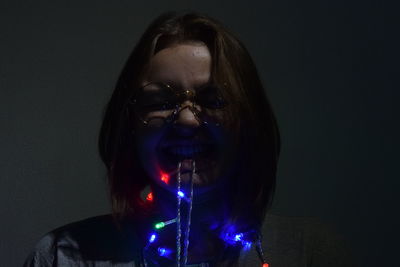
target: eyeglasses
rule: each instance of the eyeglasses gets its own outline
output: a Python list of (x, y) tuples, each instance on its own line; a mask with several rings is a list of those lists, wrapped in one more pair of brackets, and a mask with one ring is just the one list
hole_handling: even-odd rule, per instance
[[(227, 105), (220, 94), (219, 89), (215, 86), (208, 84), (199, 88), (195, 91), (187, 90), (177, 90), (167, 84), (159, 82), (151, 82), (140, 88), (130, 101), (131, 106), (138, 117), (145, 125), (154, 126), (162, 126), (167, 123), (171, 123), (175, 121), (182, 110), (187, 108), (192, 112), (200, 124), (210, 124), (219, 125), (221, 120), (222, 109)], [(181, 107), (185, 101), (190, 101), (190, 104)]]

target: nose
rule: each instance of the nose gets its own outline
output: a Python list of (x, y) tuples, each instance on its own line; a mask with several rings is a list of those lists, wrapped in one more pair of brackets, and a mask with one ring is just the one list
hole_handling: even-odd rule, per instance
[(182, 132), (191, 132), (200, 126), (201, 123), (195, 113), (197, 112), (196, 108), (194, 107), (192, 102), (188, 100), (187, 100), (182, 103), (177, 115), (175, 122), (175, 126)]

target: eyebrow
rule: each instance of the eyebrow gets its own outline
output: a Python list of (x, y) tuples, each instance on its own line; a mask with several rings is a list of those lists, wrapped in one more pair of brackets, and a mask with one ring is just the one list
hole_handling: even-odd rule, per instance
[[(145, 84), (146, 85), (152, 83), (158, 83), (170, 86), (173, 89), (180, 91), (187, 89), (177, 84), (176, 82), (172, 81), (153, 81)], [(208, 81), (208, 82), (195, 86), (193, 89), (197, 90), (205, 88), (209, 86), (213, 86), (218, 87), (216, 84), (211, 81)]]

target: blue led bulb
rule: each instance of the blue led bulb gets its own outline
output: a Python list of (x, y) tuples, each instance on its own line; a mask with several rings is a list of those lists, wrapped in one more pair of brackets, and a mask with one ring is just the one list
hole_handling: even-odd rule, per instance
[(243, 233), (238, 233), (240, 234), (236, 234), (234, 238), (234, 241), (241, 241), (243, 237)]
[(149, 242), (152, 243), (156, 240), (157, 237), (156, 234), (151, 234), (150, 239), (149, 237)]
[(178, 191), (177, 193), (180, 198), (186, 197), (185, 196), (185, 195), (182, 191)]
[(247, 241), (245, 242), (243, 242), (244, 247), (242, 248), (246, 251), (247, 251), (251, 249), (252, 243)]
[(167, 252), (167, 250), (165, 248), (159, 247), (158, 250), (159, 255), (161, 256), (165, 256)]

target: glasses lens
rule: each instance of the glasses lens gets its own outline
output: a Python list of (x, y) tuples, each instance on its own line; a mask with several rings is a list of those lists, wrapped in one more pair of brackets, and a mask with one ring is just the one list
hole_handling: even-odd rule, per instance
[(157, 83), (151, 83), (141, 88), (141, 89), (136, 97), (135, 106), (135, 110), (139, 117), (144, 121), (148, 122), (151, 120), (158, 120), (166, 118), (172, 114), (177, 105), (177, 101), (175, 95), (169, 86), (163, 84)]
[(196, 94), (196, 103), (202, 107), (207, 109), (216, 110), (221, 109), (225, 107), (225, 102), (219, 92), (219, 90), (217, 87), (213, 86), (210, 85), (199, 89), (197, 93)]

